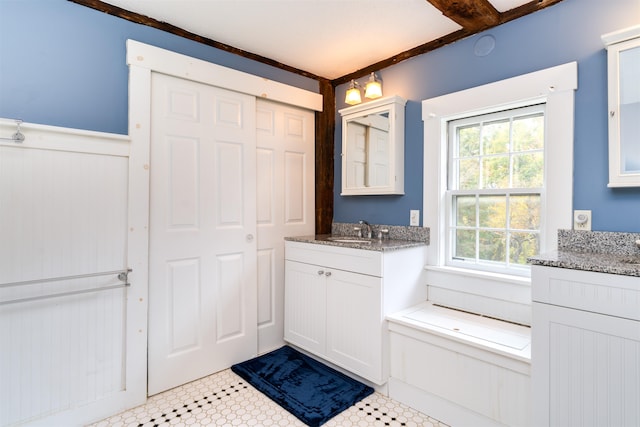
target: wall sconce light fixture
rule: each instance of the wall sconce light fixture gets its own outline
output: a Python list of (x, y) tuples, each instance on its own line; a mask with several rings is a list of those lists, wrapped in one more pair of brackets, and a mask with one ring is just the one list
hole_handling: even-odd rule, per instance
[(358, 104), (362, 102), (361, 97), (359, 85), (355, 80), (351, 80), (350, 86), (346, 92), (345, 103), (352, 105)]
[[(372, 72), (368, 80), (365, 85), (364, 94), (365, 98), (372, 99), (378, 98), (382, 96), (382, 84), (380, 80), (376, 78), (375, 73)], [(351, 80), (350, 85), (346, 92), (345, 103), (352, 105), (358, 104), (362, 102), (360, 85), (356, 80)]]
[(382, 86), (381, 81), (377, 79), (374, 73), (372, 72), (368, 81), (365, 86), (365, 98), (372, 99), (378, 98), (382, 96)]

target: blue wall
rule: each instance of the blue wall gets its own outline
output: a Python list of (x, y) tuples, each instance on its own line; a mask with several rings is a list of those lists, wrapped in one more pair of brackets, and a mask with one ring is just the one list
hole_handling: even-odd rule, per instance
[[(422, 209), (423, 149), (423, 127), (420, 104), (422, 100), (572, 61), (578, 61), (578, 89), (575, 95), (574, 188), (573, 209), (592, 209), (592, 226), (593, 230), (640, 232), (640, 188), (608, 189), (606, 52), (600, 38), (603, 34), (640, 23), (640, 0), (565, 0), (560, 3), (533, 14), (380, 71), (385, 95), (400, 95), (408, 100), (406, 111), (405, 196), (340, 197), (341, 179), (340, 175), (341, 129), (340, 115), (336, 113), (335, 197), (334, 222), (354, 222), (363, 217), (373, 223), (408, 225), (410, 209)], [(496, 40), (495, 50), (486, 57), (478, 57), (473, 54), (474, 44), (484, 34), (492, 34)], [(336, 88), (337, 109), (345, 108), (344, 95), (347, 84)]]
[[(397, 94), (408, 99), (406, 113), (405, 196), (340, 197), (341, 121), (336, 111), (335, 201), (334, 221), (352, 222), (365, 217), (369, 222), (408, 225), (409, 209), (422, 209), (423, 150), (422, 141), (421, 100), (572, 61), (579, 61), (579, 88), (576, 95), (574, 174), (574, 208), (593, 210), (593, 230), (640, 232), (640, 189), (607, 189), (606, 53), (600, 39), (601, 34), (637, 24), (640, 16), (640, 0), (565, 0), (559, 4), (489, 31), (496, 39), (496, 49), (487, 57), (476, 57), (473, 53), (474, 44), (481, 34), (414, 58), (380, 71), (386, 95)], [(125, 61), (125, 41), (129, 38), (298, 87), (317, 92), (318, 84), (313, 80), (144, 26), (136, 24), (63, 0), (0, 0), (0, 118), (22, 118), (28, 122), (124, 134), (128, 133), (128, 71)], [(344, 107), (344, 85), (337, 89), (337, 110)]]
[(317, 81), (151, 28), (126, 21), (92, 9), (62, 0), (0, 0), (0, 118), (19, 118), (27, 122), (123, 134), (128, 134), (128, 68), (126, 64), (126, 39), (132, 39), (318, 93)]

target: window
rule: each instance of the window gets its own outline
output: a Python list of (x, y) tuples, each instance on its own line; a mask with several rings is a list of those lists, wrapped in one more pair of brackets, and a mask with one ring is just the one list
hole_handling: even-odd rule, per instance
[[(574, 92), (577, 88), (577, 64), (572, 62), (422, 101), (422, 117), (424, 124), (424, 172), (423, 225), (430, 229), (425, 280), (429, 288), (429, 299), (435, 303), (529, 325), (531, 313), (530, 269), (523, 263), (528, 251), (546, 252), (556, 249), (558, 229), (570, 229), (572, 225)], [(519, 127), (530, 128), (526, 131), (544, 135), (543, 143), (538, 138), (514, 137), (525, 130)], [(448, 139), (458, 131), (458, 143)], [(526, 206), (530, 216), (518, 214)], [(460, 240), (450, 238), (460, 234)], [(539, 121), (544, 128), (536, 127)], [(508, 142), (506, 136), (509, 123)]]
[(446, 234), (447, 265), (519, 275), (528, 274), (529, 269), (525, 259), (538, 253), (540, 248), (541, 208), (544, 195), (544, 104), (531, 106), (454, 120), (448, 122), (448, 181), (446, 196), (448, 230)]

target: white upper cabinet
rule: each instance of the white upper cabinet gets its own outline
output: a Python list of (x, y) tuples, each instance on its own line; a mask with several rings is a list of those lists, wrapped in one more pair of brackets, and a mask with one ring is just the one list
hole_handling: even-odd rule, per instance
[(338, 110), (342, 116), (342, 190), (341, 195), (404, 195), (404, 121), (406, 100), (397, 96), (393, 96)]
[(640, 24), (626, 29), (603, 35), (602, 39), (608, 51), (608, 99), (609, 131), (609, 187), (640, 187), (640, 35)]

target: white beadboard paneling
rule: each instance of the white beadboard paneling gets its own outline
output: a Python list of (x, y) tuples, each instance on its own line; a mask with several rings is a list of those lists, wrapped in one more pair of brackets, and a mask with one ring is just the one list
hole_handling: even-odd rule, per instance
[(640, 424), (640, 361), (640, 322), (626, 319), (546, 304), (534, 303), (533, 351), (534, 381), (534, 414), (538, 417), (534, 422), (558, 426), (584, 425), (588, 423), (605, 426), (636, 426)]
[(304, 349), (317, 354), (324, 354), (326, 343), (326, 286), (324, 272), (320, 267), (297, 262), (285, 261), (285, 274), (287, 278), (287, 283), (295, 283), (297, 286), (290, 286), (285, 289), (285, 304), (284, 331), (285, 340), (295, 343)]
[(571, 425), (640, 426), (640, 322), (638, 316), (640, 303), (636, 295), (640, 279), (634, 277), (540, 266), (534, 266), (532, 270), (533, 286), (533, 384), (534, 424), (539, 425)]
[[(21, 145), (0, 143), (0, 232), (2, 243), (0, 249), (0, 327), (0, 425), (10, 425), (30, 421), (57, 424), (50, 419), (57, 419), (59, 425), (69, 425), (73, 416), (65, 418), (65, 410), (77, 410), (100, 414), (118, 407), (127, 396), (126, 355), (125, 350), (128, 288), (103, 289), (123, 284), (114, 274), (53, 280), (62, 277), (126, 270), (128, 206), (128, 137), (30, 124), (23, 124), (26, 140)], [(38, 298), (30, 301), (15, 301), (27, 298)], [(77, 293), (72, 295), (55, 296), (62, 293)]]
[(124, 354), (124, 336), (126, 300), (124, 289), (113, 290), (0, 306), (0, 339), (3, 343), (0, 359), (0, 425), (10, 425), (101, 400), (124, 390), (125, 386)]
[[(525, 426), (531, 425), (530, 414), (530, 386), (529, 363), (520, 360), (510, 359), (505, 367), (507, 358), (488, 349), (484, 350), (474, 346), (469, 346), (406, 326), (394, 323), (390, 334), (391, 364), (390, 397), (406, 403), (451, 425), (497, 426), (502, 425)], [(413, 396), (409, 396), (397, 391), (411, 388)], [(414, 398), (422, 395), (421, 399)]]
[(549, 267), (535, 266), (536, 284), (532, 291), (532, 299), (536, 301), (622, 317), (635, 320), (640, 320), (640, 288), (638, 284), (640, 280), (636, 277)]
[(381, 326), (383, 321), (382, 306), (382, 278), (338, 270), (331, 270), (327, 280), (326, 292), (327, 296), (327, 342), (326, 355), (328, 359), (341, 366), (346, 367), (352, 372), (379, 384), (383, 384), (387, 378), (381, 378), (382, 352), (382, 339)]
[(97, 154), (34, 149), (16, 146), (0, 146), (0, 234), (4, 243), (0, 248), (0, 283), (6, 283), (122, 269), (125, 264), (125, 256), (127, 213), (127, 188), (128, 158)]

